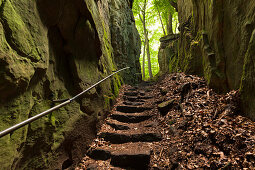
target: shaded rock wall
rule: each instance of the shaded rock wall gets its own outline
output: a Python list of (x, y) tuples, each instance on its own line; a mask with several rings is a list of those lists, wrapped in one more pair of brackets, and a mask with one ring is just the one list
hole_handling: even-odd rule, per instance
[(111, 29), (114, 34), (111, 34), (111, 40), (114, 51), (114, 59), (117, 64), (117, 67), (122, 68), (129, 66), (133, 66), (127, 71), (122, 74), (125, 78), (125, 82), (132, 84), (136, 83), (141, 80), (140, 66), (139, 57), (141, 49), (141, 43), (139, 34), (136, 29), (135, 24), (135, 20), (130, 7), (132, 1), (127, 0), (128, 3), (123, 3), (123, 1), (115, 1), (111, 0), (112, 4), (110, 8), (111, 21), (110, 26)]
[(225, 92), (232, 89), (238, 89), (240, 88), (242, 96), (242, 104), (244, 112), (250, 117), (255, 120), (255, 107), (254, 100), (255, 94), (253, 90), (254, 86), (254, 81), (253, 76), (255, 71), (253, 61), (254, 52), (253, 43), (253, 34), (255, 26), (255, 3), (252, 1), (244, 1), (240, 0), (234, 1), (228, 0), (222, 1), (214, 0), (210, 1), (200, 0), (178, 0), (178, 5), (180, 25), (180, 37), (178, 51), (179, 69), (188, 73), (201, 75), (205, 77), (209, 85), (220, 92)]
[(166, 36), (161, 38), (160, 41), (160, 46), (158, 54), (159, 71), (159, 75), (162, 75), (169, 72), (177, 72), (178, 70), (178, 58), (177, 60), (178, 54), (178, 49), (177, 51), (178, 45), (177, 47), (178, 43), (179, 35), (177, 34), (170, 34)]
[[(138, 59), (140, 52), (140, 40), (132, 19), (132, 13), (126, 0), (105, 1), (83, 0), (39, 0), (35, 1), (29, 0), (24, 1), (16, 0), (0, 0), (0, 101), (0, 131), (50, 108), (57, 104), (53, 100), (69, 98), (82, 91), (119, 68), (130, 65), (133, 69), (124, 74), (130, 75), (125, 81), (131, 83), (135, 82), (140, 78), (132, 76), (140, 71)], [(97, 122), (105, 117), (107, 111), (118, 93), (122, 80), (119, 75), (114, 77), (88, 92), (84, 97), (49, 115), (0, 139), (0, 163), (3, 169), (41, 169), (54, 168), (61, 169), (62, 164), (70, 162), (77, 163), (82, 157), (90, 141), (95, 137)], [(122, 65), (125, 60), (130, 62)], [(116, 46), (119, 42), (122, 46)]]

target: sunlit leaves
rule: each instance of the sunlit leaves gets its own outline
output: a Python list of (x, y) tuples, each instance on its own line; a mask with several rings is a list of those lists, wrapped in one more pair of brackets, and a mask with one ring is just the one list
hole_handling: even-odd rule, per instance
[[(160, 22), (158, 11), (159, 10), (162, 18), (165, 29), (167, 28), (167, 25), (169, 17), (169, 13), (172, 13), (173, 29), (174, 34), (177, 29), (178, 17), (178, 15), (174, 8), (173, 8), (169, 2), (169, 0), (146, 0), (147, 4), (146, 9), (146, 17), (145, 17), (146, 25), (148, 32), (148, 36), (150, 45), (151, 63), (153, 76), (157, 74), (159, 70), (158, 59), (158, 51), (160, 44), (159, 39), (164, 36), (162, 25)], [(142, 43), (142, 50), (143, 48), (144, 42), (145, 40), (144, 35), (144, 31), (142, 22), (139, 17), (139, 13), (141, 16), (141, 11), (142, 11), (145, 0), (134, 0), (133, 9), (134, 16), (135, 18), (136, 26), (140, 35)], [(145, 69), (145, 79), (149, 78), (147, 59), (147, 57), (146, 56)], [(141, 54), (140, 58), (140, 62), (142, 66), (142, 58), (143, 54)], [(176, 2), (176, 0), (172, 1)]]

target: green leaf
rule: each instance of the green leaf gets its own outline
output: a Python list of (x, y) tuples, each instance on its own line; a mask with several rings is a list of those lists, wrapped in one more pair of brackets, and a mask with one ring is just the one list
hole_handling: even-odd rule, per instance
[[(159, 70), (158, 57), (158, 52), (160, 44), (159, 39), (164, 35), (162, 26), (166, 31), (169, 15), (170, 14), (172, 15), (172, 19), (173, 31), (177, 30), (178, 23), (178, 14), (175, 10), (175, 8), (171, 6), (169, 0), (134, 0), (133, 6), (133, 10), (136, 26), (141, 38), (142, 44), (141, 51), (143, 52), (144, 41), (145, 41), (143, 24), (139, 16), (143, 16), (143, 12), (145, 12), (145, 18), (146, 28), (148, 32), (149, 42), (150, 48), (151, 66), (153, 75), (157, 74)], [(146, 55), (145, 70), (145, 80), (149, 78), (149, 77), (147, 57)], [(142, 67), (142, 60), (143, 54), (141, 54), (140, 59), (140, 63)], [(159, 12), (162, 18), (163, 26), (162, 25), (160, 21)], [(146, 5), (146, 9), (144, 9), (144, 5)], [(171, 0), (175, 2), (177, 1), (175, 0)]]

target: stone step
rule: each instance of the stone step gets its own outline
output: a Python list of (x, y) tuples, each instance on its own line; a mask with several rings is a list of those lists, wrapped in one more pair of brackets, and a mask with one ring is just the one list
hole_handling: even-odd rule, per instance
[(151, 107), (134, 106), (120, 105), (116, 107), (116, 110), (120, 112), (127, 113), (137, 113), (144, 112), (144, 111), (152, 109)]
[(130, 169), (148, 169), (148, 164), (149, 166), (150, 160), (151, 150), (149, 145), (147, 143), (137, 142), (138, 143), (133, 143), (117, 144), (113, 144), (99, 147), (95, 148), (90, 148), (88, 152), (87, 151), (87, 156), (95, 160), (106, 160), (111, 159), (111, 160), (110, 164), (116, 167), (120, 167)]
[(145, 91), (139, 91), (140, 96), (145, 96), (146, 95)]
[(143, 99), (141, 100), (146, 99), (150, 99), (154, 97), (152, 96), (139, 96), (139, 99)]
[(158, 141), (162, 140), (162, 136), (161, 133), (150, 132), (138, 133), (131, 133), (125, 132), (121, 133), (111, 132), (103, 132), (98, 135), (100, 138), (104, 138), (105, 141), (108, 141), (114, 144), (119, 144), (131, 142), (151, 142)]
[(127, 114), (115, 113), (111, 115), (111, 118), (120, 122), (129, 123), (139, 123), (146, 120), (150, 119), (152, 116), (152, 115), (136, 114)]
[(151, 92), (152, 90), (147, 88), (146, 90), (145, 88), (145, 92)]
[(123, 99), (128, 101), (133, 102), (137, 100), (139, 98), (136, 96), (123, 96)]
[(131, 87), (126, 89), (128, 91), (137, 91), (138, 89), (138, 87)]
[(142, 90), (138, 90), (140, 91), (128, 91), (124, 92), (124, 95), (127, 96), (139, 96), (137, 95), (141, 96), (145, 96), (146, 94), (146, 92)]
[(148, 169), (148, 166), (150, 162), (150, 150), (144, 150), (144, 151), (129, 153), (124, 153), (126, 152), (120, 153), (121, 152), (112, 153), (111, 161), (110, 163), (115, 166), (126, 168), (131, 168), (143, 170), (144, 169)]
[(125, 94), (123, 95), (128, 96), (137, 96), (139, 93), (136, 91), (127, 91), (123, 93)]
[(123, 104), (127, 105), (136, 106), (140, 106), (144, 104), (144, 102), (134, 102), (124, 101)]
[(141, 101), (139, 102), (144, 102), (144, 100), (153, 98), (153, 96), (149, 96), (143, 95), (145, 96), (123, 96), (124, 99), (132, 102), (137, 101), (135, 102)]
[(110, 159), (111, 155), (111, 152), (109, 150), (102, 148), (98, 148), (94, 149), (89, 149), (86, 155), (95, 160), (106, 160)]
[(144, 102), (146, 101), (139, 98), (141, 97), (135, 96), (123, 96), (124, 99), (131, 102)]
[(115, 120), (107, 120), (106, 124), (110, 126), (116, 130), (128, 130), (131, 128), (129, 126), (122, 124), (120, 124), (122, 123)]

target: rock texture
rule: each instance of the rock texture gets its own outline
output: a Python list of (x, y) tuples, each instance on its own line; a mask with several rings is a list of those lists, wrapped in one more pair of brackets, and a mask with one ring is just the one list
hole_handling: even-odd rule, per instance
[[(120, 95), (117, 100), (116, 104), (110, 114), (106, 119), (106, 123), (103, 123), (96, 137), (92, 143), (85, 156), (76, 168), (77, 170), (88, 169), (93, 165), (97, 169), (126, 169), (145, 170), (150, 169), (150, 160), (158, 153), (153, 152), (153, 145), (156, 143), (160, 143), (163, 139), (161, 128), (159, 130), (157, 119), (157, 110), (154, 103), (155, 98), (151, 98), (152, 90), (155, 86), (148, 85), (145, 86), (140, 84), (136, 89), (125, 85), (122, 89)], [(124, 104), (128, 100), (127, 96), (134, 96), (136, 93), (137, 99), (132, 102), (135, 105), (128, 105)], [(146, 98), (142, 106), (135, 106), (140, 97)], [(147, 94), (145, 94), (145, 89), (147, 89)]]
[(238, 0), (234, 2), (230, 0), (220, 1), (214, 0), (210, 1), (186, 0), (178, 0), (178, 7), (180, 26), (180, 36), (178, 44), (178, 57), (176, 61), (170, 60), (169, 68), (178, 68), (173, 71), (183, 71), (187, 73), (200, 75), (205, 77), (210, 87), (215, 89), (219, 92), (226, 92), (232, 89), (240, 89), (242, 97), (242, 103), (243, 111), (255, 121), (255, 107), (254, 100), (255, 94), (253, 90), (254, 82), (253, 76), (255, 72), (253, 64), (254, 44), (255, 12), (255, 2)]
[[(8, 127), (48, 109), (57, 104), (53, 100), (69, 98), (73, 96), (114, 71), (125, 66), (132, 66), (131, 70), (123, 75), (129, 75), (125, 81), (129, 83), (134, 83), (139, 80), (139, 74), (135, 74), (140, 72), (138, 57), (140, 52), (140, 41), (137, 30), (134, 25), (132, 12), (126, 0), (105, 1), (81, 0), (70, 1), (66, 0), (39, 0), (35, 1), (29, 0), (24, 1), (14, 0), (0, 0), (0, 114), (0, 131)], [(34, 169), (61, 168), (62, 165), (78, 162), (81, 158), (85, 149), (96, 134), (96, 123), (105, 116), (105, 112), (115, 98), (123, 78), (116, 76), (110, 80), (106, 81), (86, 94), (83, 98), (47, 116), (0, 139), (0, 163), (3, 169), (24, 169), (28, 167)]]
[(160, 39), (160, 46), (158, 54), (158, 60), (160, 71), (159, 70), (159, 75), (162, 75), (168, 72), (177, 72), (176, 61), (178, 61), (178, 49), (177, 51), (178, 45), (178, 41), (179, 35), (177, 34), (170, 34)]
[(111, 40), (114, 53), (114, 59), (117, 64), (117, 67), (122, 68), (128, 66), (132, 66), (128, 72), (123, 72), (123, 77), (125, 77), (125, 82), (131, 84), (137, 83), (137, 82), (142, 80), (141, 78), (139, 56), (140, 56), (141, 46), (140, 36), (135, 26), (135, 20), (130, 6), (133, 1), (127, 0), (128, 3), (124, 3), (122, 2), (126, 0), (116, 0), (118, 1), (111, 1), (112, 4), (109, 11), (111, 16), (110, 23), (110, 28), (114, 34), (111, 34)]

